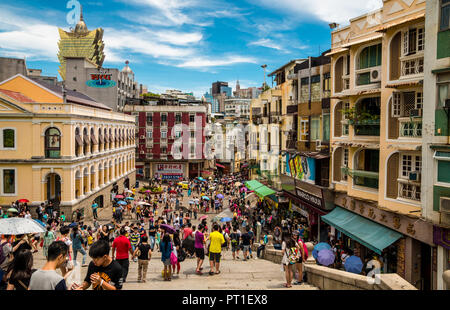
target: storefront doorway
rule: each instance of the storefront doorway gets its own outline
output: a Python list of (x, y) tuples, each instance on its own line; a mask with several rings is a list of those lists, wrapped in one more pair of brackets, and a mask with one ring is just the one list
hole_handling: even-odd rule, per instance
[(61, 177), (57, 174), (53, 173), (46, 176), (46, 200), (50, 202), (51, 201), (52, 201), (54, 206), (58, 207), (61, 199)]
[(419, 289), (424, 290), (431, 290), (432, 288), (432, 267), (431, 269), (432, 263), (431, 259), (432, 257), (432, 251), (431, 247), (427, 244), (423, 243), (421, 243), (421, 249), (420, 253), (421, 257), (421, 274), (420, 285)]

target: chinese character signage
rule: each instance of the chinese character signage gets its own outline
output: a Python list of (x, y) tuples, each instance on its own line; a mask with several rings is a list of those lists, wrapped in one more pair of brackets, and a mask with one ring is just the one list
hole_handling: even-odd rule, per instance
[(111, 80), (112, 75), (110, 74), (91, 74), (91, 80), (86, 81), (87, 86), (95, 88), (108, 88), (116, 86), (116, 82)]
[(162, 179), (171, 180), (175, 180), (183, 177), (184, 173), (184, 165), (180, 164), (156, 164), (155, 168), (156, 168), (155, 174), (157, 177), (161, 177)]

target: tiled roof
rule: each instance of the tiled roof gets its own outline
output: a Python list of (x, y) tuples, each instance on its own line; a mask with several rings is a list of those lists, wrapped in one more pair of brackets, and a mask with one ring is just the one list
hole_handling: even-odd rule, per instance
[(23, 103), (31, 103), (36, 102), (31, 99), (27, 97), (21, 93), (13, 91), (2, 89), (0, 89), (0, 92), (4, 94), (13, 99)]

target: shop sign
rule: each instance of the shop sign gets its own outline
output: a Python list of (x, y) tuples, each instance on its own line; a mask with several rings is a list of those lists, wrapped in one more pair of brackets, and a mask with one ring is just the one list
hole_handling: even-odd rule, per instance
[(322, 199), (313, 195), (310, 194), (298, 188), (296, 188), (296, 192), (297, 196), (310, 203), (310, 204), (319, 208), (322, 208)]
[(437, 245), (442, 247), (448, 250), (450, 250), (450, 229), (447, 229), (436, 226), (433, 226), (433, 242)]
[(298, 213), (307, 218), (309, 218), (309, 214), (305, 209), (304, 210), (302, 205), (298, 206), (292, 203), (292, 211), (298, 212)]
[(183, 165), (181, 164), (156, 164), (156, 170), (155, 174), (156, 176), (166, 180), (174, 180), (178, 179), (183, 176)]
[(110, 74), (91, 74), (91, 79), (86, 82), (87, 86), (94, 88), (110, 88), (116, 86), (116, 82), (112, 80), (112, 75)]

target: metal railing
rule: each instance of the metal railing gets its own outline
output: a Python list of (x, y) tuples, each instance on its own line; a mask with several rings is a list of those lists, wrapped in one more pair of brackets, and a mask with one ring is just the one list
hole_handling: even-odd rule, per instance
[(419, 57), (415, 56), (407, 56), (401, 60), (401, 75), (404, 76), (415, 75), (424, 73), (424, 57), (422, 56)]
[(407, 119), (399, 119), (399, 125), (400, 123), (399, 130), (399, 136), (402, 137), (414, 138), (418, 137), (422, 137), (422, 120), (413, 120), (409, 118), (405, 118)]

